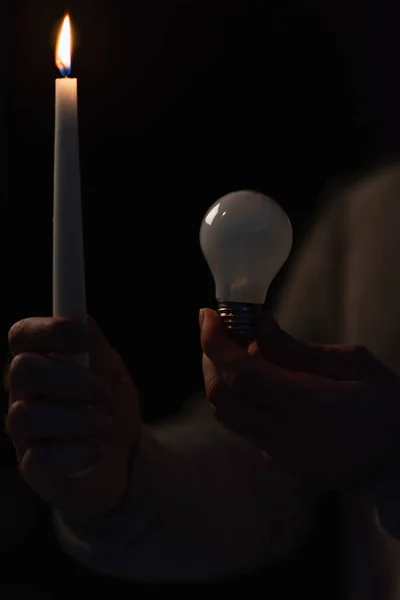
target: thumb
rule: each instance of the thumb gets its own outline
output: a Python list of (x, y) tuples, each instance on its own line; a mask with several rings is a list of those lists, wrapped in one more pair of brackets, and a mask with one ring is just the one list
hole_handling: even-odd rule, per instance
[(304, 398), (312, 397), (316, 389), (319, 395), (330, 389), (330, 383), (320, 378), (304, 377), (263, 359), (260, 355), (252, 354), (230, 338), (220, 317), (215, 311), (208, 309), (201, 309), (199, 318), (201, 334), (201, 343), (204, 355), (203, 360), (203, 371), (205, 378), (206, 388), (209, 392), (214, 390), (216, 395), (221, 389), (215, 389), (219, 379), (224, 382), (232, 393), (240, 395), (248, 400), (254, 393), (266, 407), (281, 410), (298, 410), (299, 405), (304, 407), (304, 403), (299, 403), (298, 399), (301, 394)]
[(230, 338), (224, 324), (219, 316), (215, 311), (206, 308), (200, 311), (199, 319), (201, 334), (201, 344), (204, 355), (203, 362), (203, 370), (207, 384), (211, 386), (215, 383), (217, 375), (227, 384), (232, 393), (247, 394), (260, 388), (264, 389), (271, 368), (267, 363), (248, 353), (246, 349)]
[(218, 369), (224, 369), (229, 366), (248, 360), (249, 356), (246, 350), (233, 340), (229, 336), (224, 324), (216, 311), (206, 308), (200, 310), (199, 319), (201, 338), (201, 344), (203, 352), (214, 365)]

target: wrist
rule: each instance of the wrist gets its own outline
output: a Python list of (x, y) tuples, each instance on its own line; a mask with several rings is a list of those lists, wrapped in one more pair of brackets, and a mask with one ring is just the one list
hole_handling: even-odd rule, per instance
[(89, 472), (87, 476), (76, 482), (80, 489), (75, 489), (73, 494), (63, 494), (63, 503), (55, 503), (53, 507), (64, 517), (69, 520), (80, 521), (106, 519), (122, 509), (130, 490), (131, 475), (140, 440), (138, 439), (129, 450), (111, 449), (105, 458)]

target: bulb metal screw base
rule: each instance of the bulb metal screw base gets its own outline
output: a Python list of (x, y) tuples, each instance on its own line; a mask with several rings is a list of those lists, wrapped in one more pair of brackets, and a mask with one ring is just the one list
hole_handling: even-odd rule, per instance
[(249, 343), (255, 339), (259, 328), (262, 310), (263, 305), (259, 304), (236, 302), (232, 302), (218, 301), (218, 313), (223, 321), (231, 337), (245, 343)]

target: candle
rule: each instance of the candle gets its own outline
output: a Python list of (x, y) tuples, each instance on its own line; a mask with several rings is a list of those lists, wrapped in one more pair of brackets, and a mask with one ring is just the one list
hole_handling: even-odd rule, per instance
[[(70, 19), (68, 14), (64, 20), (58, 40), (56, 52), (56, 64), (63, 77), (56, 80), (55, 93), (55, 138), (54, 161), (54, 208), (53, 231), (53, 317), (66, 317), (86, 323), (86, 303), (85, 276), (81, 203), (81, 190), (79, 156), (78, 112), (77, 101), (77, 79), (69, 78), (71, 70), (71, 53), (72, 41)], [(86, 354), (72, 357), (77, 362), (88, 367), (88, 358)]]

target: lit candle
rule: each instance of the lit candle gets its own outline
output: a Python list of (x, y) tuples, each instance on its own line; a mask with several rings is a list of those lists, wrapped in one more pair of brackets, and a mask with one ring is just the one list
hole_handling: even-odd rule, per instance
[[(64, 19), (58, 40), (56, 52), (56, 64), (63, 77), (56, 80), (55, 119), (54, 182), (53, 256), (53, 316), (70, 318), (86, 323), (86, 303), (85, 276), (81, 203), (81, 190), (79, 156), (78, 114), (77, 101), (77, 79), (69, 78), (71, 70), (71, 53), (72, 41), (70, 19), (68, 15)], [(80, 355), (72, 358), (81, 364), (88, 366), (88, 355)]]

